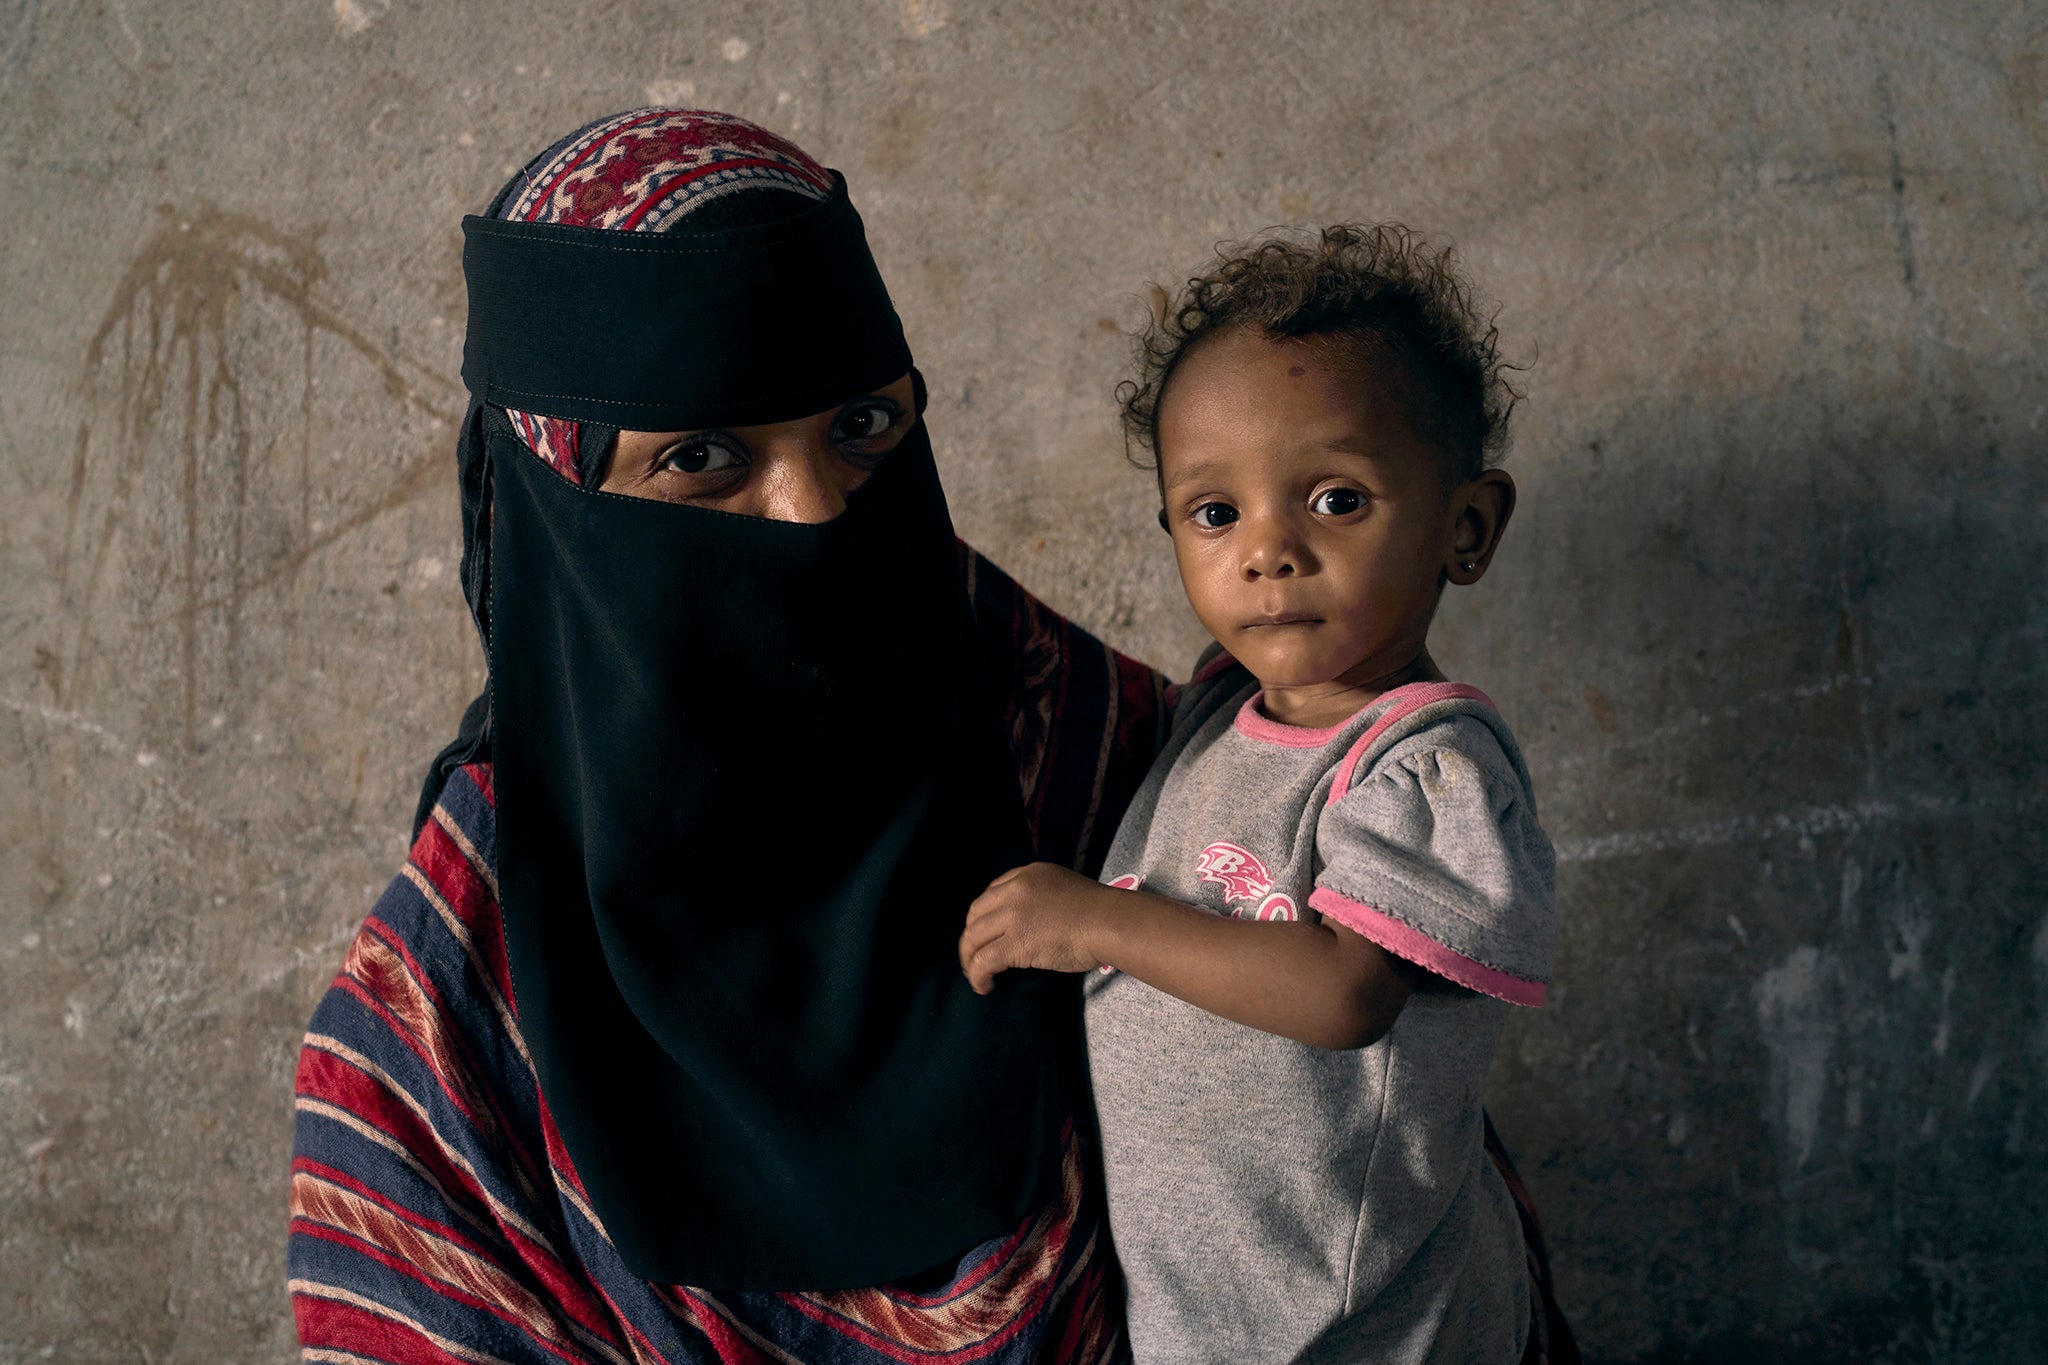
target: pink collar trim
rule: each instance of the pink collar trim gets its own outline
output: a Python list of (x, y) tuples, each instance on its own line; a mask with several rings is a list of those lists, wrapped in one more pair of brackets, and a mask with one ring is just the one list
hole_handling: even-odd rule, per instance
[(1362, 714), (1386, 703), (1393, 704), (1389, 714), (1450, 697), (1467, 696), (1492, 705), (1478, 690), (1463, 684), (1416, 682), (1397, 687), (1381, 694), (1335, 725), (1319, 728), (1300, 727), (1273, 720), (1259, 711), (1264, 689), (1254, 692), (1241, 707), (1235, 719), (1234, 728), (1253, 740), (1293, 748), (1320, 748), (1335, 739)]
[(1287, 747), (1308, 749), (1319, 748), (1336, 738), (1354, 717), (1349, 717), (1333, 726), (1322, 728), (1307, 728), (1276, 721), (1262, 714), (1258, 709), (1265, 693), (1260, 689), (1252, 694), (1239, 710), (1234, 723), (1238, 731), (1255, 740)]

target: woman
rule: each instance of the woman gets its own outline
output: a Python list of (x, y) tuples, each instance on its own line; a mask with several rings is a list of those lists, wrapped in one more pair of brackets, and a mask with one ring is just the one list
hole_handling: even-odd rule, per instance
[(291, 1261), (295, 1310), (308, 1358), (388, 1360), (1113, 1359), (1120, 1350), (1118, 1289), (1082, 1124), (1071, 994), (1044, 980), (989, 1008), (960, 979), (950, 948), (967, 900), (1020, 856), (1093, 868), (1158, 741), (1161, 681), (1055, 617), (953, 539), (920, 420), (922, 389), (838, 178), (766, 131), (723, 115), (642, 110), (589, 126), (533, 161), (468, 232), (470, 408), (460, 448), (466, 535), (463, 578), (490, 661), (490, 685), (430, 778), (410, 862), (371, 914), (312, 1024), (300, 1064)]

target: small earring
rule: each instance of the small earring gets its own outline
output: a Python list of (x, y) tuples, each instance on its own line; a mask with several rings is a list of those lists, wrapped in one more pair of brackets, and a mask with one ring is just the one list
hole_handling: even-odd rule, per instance
[(1475, 568), (1475, 561), (1463, 561), (1461, 565), (1462, 570), (1466, 572), (1470, 572)]

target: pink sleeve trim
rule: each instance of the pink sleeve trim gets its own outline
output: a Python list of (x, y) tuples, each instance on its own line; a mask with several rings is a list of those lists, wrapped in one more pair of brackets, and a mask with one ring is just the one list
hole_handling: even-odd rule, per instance
[(1545, 983), (1525, 979), (1478, 962), (1444, 946), (1403, 922), (1321, 886), (1309, 894), (1310, 907), (1402, 958), (1423, 967), (1458, 984), (1516, 1005), (1535, 1007), (1543, 1005), (1547, 991)]
[(1498, 709), (1481, 690), (1468, 684), (1447, 683), (1415, 683), (1396, 688), (1383, 696), (1397, 699), (1353, 744), (1339, 765), (1327, 798), (1327, 804), (1334, 805), (1350, 790), (1358, 763), (1377, 740), (1394, 726), (1423, 707), (1447, 700), (1462, 699), (1475, 701), (1491, 710)]

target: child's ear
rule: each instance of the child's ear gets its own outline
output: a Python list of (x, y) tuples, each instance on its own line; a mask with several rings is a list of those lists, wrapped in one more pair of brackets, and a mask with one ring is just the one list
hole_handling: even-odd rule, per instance
[(1447, 581), (1463, 586), (1476, 583), (1484, 574), (1511, 517), (1516, 501), (1516, 486), (1505, 470), (1487, 469), (1455, 490), (1450, 501), (1453, 518), (1444, 574)]

